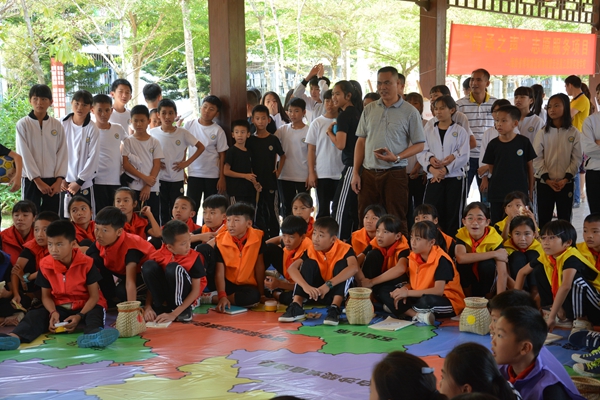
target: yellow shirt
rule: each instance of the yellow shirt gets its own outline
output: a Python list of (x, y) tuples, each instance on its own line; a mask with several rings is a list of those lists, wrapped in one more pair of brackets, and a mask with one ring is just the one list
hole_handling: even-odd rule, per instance
[(590, 106), (590, 102), (586, 95), (582, 93), (582, 94), (575, 98), (571, 101), (570, 106), (572, 109), (576, 109), (579, 111), (573, 118), (572, 124), (581, 132), (584, 120), (589, 116)]

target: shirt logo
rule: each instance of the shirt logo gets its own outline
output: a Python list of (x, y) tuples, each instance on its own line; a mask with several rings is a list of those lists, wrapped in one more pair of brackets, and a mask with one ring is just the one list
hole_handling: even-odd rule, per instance
[(82, 194), (86, 196), (89, 194), (89, 190), (86, 189), (82, 191)]
[(117, 133), (114, 135), (115, 139), (120, 139), (120, 137), (118, 133)]
[(217, 135), (216, 134), (212, 134), (210, 137), (211, 140), (215, 140)]
[(458, 136), (458, 132), (453, 132), (452, 135), (453, 137), (457, 137)]
[(91, 142), (91, 138), (89, 137), (87, 137), (86, 140), (86, 144), (89, 144)]
[(154, 148), (152, 148), (148, 151), (152, 154), (154, 153)]
[(533, 127), (529, 127), (528, 130), (529, 132), (533, 132), (534, 130), (534, 128)]
[(57, 136), (58, 133), (57, 130), (52, 130), (51, 133), (52, 136)]
[(184, 187), (180, 188), (180, 193), (182, 193), (183, 195), (184, 191), (184, 188), (182, 188)]
[(519, 156), (522, 156), (524, 152), (522, 151), (524, 150), (521, 149), (517, 150), (516, 154)]
[(273, 146), (271, 145), (268, 147), (269, 151), (273, 151)]
[(301, 141), (303, 143), (307, 142), (306, 141), (306, 138), (302, 138)]
[(570, 136), (568, 139), (569, 142), (572, 143), (573, 143), (575, 138), (574, 136)]
[(180, 140), (176, 140), (175, 144), (178, 146), (180, 146), (181, 142)]

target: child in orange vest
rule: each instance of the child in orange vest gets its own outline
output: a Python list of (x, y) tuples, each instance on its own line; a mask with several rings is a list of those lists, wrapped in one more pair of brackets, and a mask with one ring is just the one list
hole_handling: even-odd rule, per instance
[(439, 219), (437, 210), (434, 205), (426, 204), (421, 204), (415, 208), (413, 213), (414, 217), (414, 223), (424, 221), (432, 221), (438, 228), (438, 236), (436, 240), (437, 245), (441, 248), (454, 260), (455, 254), (456, 241), (453, 237), (443, 232), (439, 226), (438, 221)]
[(365, 260), (367, 253), (372, 249), (370, 245), (371, 241), (375, 238), (377, 222), (382, 215), (386, 214), (385, 209), (381, 206), (377, 204), (371, 204), (365, 209), (365, 213), (363, 219), (363, 228), (360, 229), (352, 233), (351, 238), (351, 244), (356, 256), (359, 266), (362, 266)]

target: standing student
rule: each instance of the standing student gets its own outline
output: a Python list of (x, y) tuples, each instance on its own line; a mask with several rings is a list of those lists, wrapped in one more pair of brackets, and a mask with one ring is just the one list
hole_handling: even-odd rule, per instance
[(565, 80), (565, 89), (567, 93), (571, 98), (569, 110), (573, 125), (577, 130), (581, 132), (584, 120), (590, 115), (590, 100), (585, 94), (582, 89), (582, 82), (580, 78), (574, 75), (570, 75)]
[(162, 89), (158, 84), (154, 83), (150, 83), (145, 85), (142, 91), (143, 96), (149, 110), (157, 109), (159, 103), (162, 99)]
[(600, 212), (600, 112), (596, 112), (585, 119), (582, 129), (581, 142), (582, 151), (588, 157), (583, 163), (586, 172), (585, 179), (585, 186), (590, 213), (595, 213)]
[[(303, 99), (306, 103), (307, 119), (310, 123), (325, 113), (323, 94), (328, 91), (330, 82), (329, 79), (323, 76), (324, 72), (324, 67), (321, 63), (312, 67), (312, 68), (308, 74), (298, 85), (294, 90), (292, 96), (294, 97)], [(305, 95), (305, 90), (309, 85), (310, 96)]]
[[(427, 181), (427, 175), (420, 163), (418, 162), (416, 154), (408, 158), (407, 172), (409, 179), (408, 184), (409, 196), (407, 218), (409, 228), (411, 228), (414, 222), (411, 217), (413, 214), (414, 208), (419, 206), (423, 203)], [(416, 108), (422, 116), (424, 104), (422, 95), (413, 91), (412, 93), (407, 94), (405, 100)], [(424, 128), (427, 123), (428, 122), (422, 119)]]
[(27, 116), (19, 120), (16, 125), (16, 140), (17, 152), (22, 156), (24, 174), (22, 195), (23, 199), (31, 200), (35, 205), (37, 211), (52, 211), (58, 214), (60, 202), (60, 194), (62, 182), (66, 176), (68, 165), (68, 148), (63, 128), (60, 122), (48, 115), (47, 110), (52, 104), (52, 91), (48, 86), (37, 84), (30, 89), (29, 96), (29, 101), (33, 109)]
[(520, 134), (528, 138), (532, 144), (538, 131), (544, 127), (545, 123), (540, 117), (533, 112), (535, 100), (535, 96), (532, 88), (523, 86), (516, 88), (514, 95), (514, 104), (519, 110), (521, 114), (518, 127)]
[(125, 79), (116, 79), (111, 85), (110, 93), (113, 100), (113, 112), (111, 113), (109, 122), (118, 124), (122, 126), (126, 133), (131, 133), (130, 123), (131, 119), (130, 111), (127, 107), (127, 103), (132, 99), (132, 93), (133, 91), (131, 83)]
[[(202, 144), (206, 150), (188, 167), (188, 183), (186, 195), (194, 199), (199, 205), (202, 200), (214, 194), (226, 192), (226, 184), (224, 170), (225, 153), (228, 148), (226, 135), (222, 128), (213, 121), (221, 111), (222, 103), (218, 96), (210, 95), (203, 99), (199, 119), (186, 122), (184, 128), (194, 135)], [(193, 147), (188, 151), (195, 151)]]
[(256, 206), (256, 197), (257, 189), (261, 188), (256, 179), (256, 175), (252, 171), (252, 157), (250, 151), (246, 148), (246, 143), (250, 136), (250, 125), (245, 119), (232, 121), (232, 136), (235, 142), (233, 146), (229, 147), (226, 153), (224, 168), (224, 175), (226, 176), (227, 188), (230, 204), (234, 204), (240, 201)]
[(265, 106), (269, 109), (270, 117), (274, 122), (277, 129), (278, 129), (282, 126), (291, 122), (287, 114), (284, 109), (279, 96), (277, 93), (271, 91), (264, 94), (261, 100), (260, 104)]
[(539, 131), (535, 138), (534, 147), (537, 157), (533, 161), (536, 183), (538, 221), (541, 227), (552, 220), (554, 207), (556, 206), (558, 219), (570, 221), (572, 216), (573, 196), (574, 188), (573, 179), (579, 168), (582, 158), (582, 154), (579, 131), (573, 126), (569, 109), (569, 98), (564, 94), (560, 93), (550, 97), (548, 104), (548, 120), (544, 130)]
[[(430, 107), (433, 118), (427, 121), (424, 127), (426, 129), (438, 122), (434, 112), (433, 105), (438, 98), (444, 96), (451, 96), (449, 88), (445, 85), (438, 85), (433, 87), (430, 91)], [(452, 114), (452, 121), (456, 123), (465, 129), (469, 135), (469, 145), (472, 150), (477, 144), (475, 137), (473, 133), (470, 128), (469, 121), (466, 115), (461, 112), (457, 110)]]
[(534, 93), (534, 105), (532, 110), (534, 114), (539, 116), (545, 124), (547, 119), (546, 110), (544, 109), (544, 105), (543, 101), (545, 97), (545, 92), (543, 86), (537, 84), (530, 86)]

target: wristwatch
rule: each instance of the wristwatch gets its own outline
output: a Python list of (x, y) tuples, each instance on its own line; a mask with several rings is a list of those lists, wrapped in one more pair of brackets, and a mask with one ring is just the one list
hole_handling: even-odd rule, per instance
[(25, 283), (30, 283), (29, 277), (30, 275), (30, 273), (26, 273), (23, 275), (23, 279)]
[(333, 285), (331, 281), (329, 280), (325, 282), (325, 285), (330, 289), (334, 288), (333, 287)]
[(397, 155), (395, 163), (399, 163), (401, 159), (402, 158), (398, 155)]
[(86, 315), (80, 312), (79, 312), (75, 315), (77, 315), (82, 319), (84, 319), (85, 316)]

